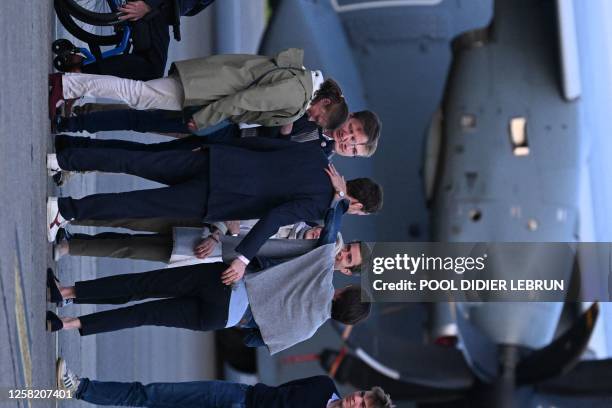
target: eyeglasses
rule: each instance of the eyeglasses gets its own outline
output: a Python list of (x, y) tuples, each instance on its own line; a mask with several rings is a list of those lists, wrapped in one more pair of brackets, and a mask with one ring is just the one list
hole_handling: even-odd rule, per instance
[(357, 146), (366, 146), (369, 144), (365, 143), (345, 143), (349, 146), (352, 146), (352, 150), (351, 153), (352, 153), (351, 157), (353, 158), (360, 157)]

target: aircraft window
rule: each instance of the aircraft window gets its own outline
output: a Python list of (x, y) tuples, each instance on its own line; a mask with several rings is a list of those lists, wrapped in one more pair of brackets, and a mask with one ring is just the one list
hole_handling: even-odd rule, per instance
[(461, 126), (464, 132), (465, 131), (470, 131), (475, 129), (477, 124), (476, 116), (472, 114), (463, 114), (461, 117)]
[(510, 139), (512, 144), (513, 150), (513, 154), (516, 156), (526, 156), (530, 153), (527, 136), (526, 127), (526, 122), (527, 122), (525, 117), (516, 117), (510, 119), (509, 127)]

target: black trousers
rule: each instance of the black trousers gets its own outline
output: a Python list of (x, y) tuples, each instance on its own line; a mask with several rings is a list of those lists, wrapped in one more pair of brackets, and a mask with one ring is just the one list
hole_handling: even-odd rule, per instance
[(72, 221), (70, 225), (92, 226), (96, 227), (123, 228), (134, 231), (145, 232), (151, 232), (165, 234), (172, 234), (174, 227), (189, 227), (200, 228), (204, 225), (201, 218), (190, 219), (186, 218), (121, 218), (111, 220), (89, 220), (81, 219), (76, 221)]
[(81, 70), (84, 73), (93, 74), (110, 75), (130, 79), (145, 81), (163, 77), (168, 54), (169, 40), (170, 42), (168, 21), (165, 13), (161, 12), (151, 19), (144, 19), (133, 24), (142, 26), (134, 29), (144, 28), (148, 33), (148, 47), (143, 50), (138, 50), (143, 46), (137, 37), (133, 37), (135, 50), (131, 53), (107, 58), (83, 66)]
[(157, 270), (141, 273), (119, 275), (75, 283), (76, 298), (73, 302), (83, 304), (120, 304), (150, 298), (166, 298), (107, 311), (99, 312), (79, 317), (81, 324), (80, 335), (88, 335), (146, 325), (173, 327), (203, 331), (223, 329), (227, 322), (231, 292), (231, 287), (224, 285), (221, 281), (220, 275), (228, 266), (223, 263), (212, 263)]
[[(60, 134), (55, 136), (55, 148), (58, 153), (68, 148), (97, 148), (116, 149), (136, 151), (158, 152), (170, 150), (182, 150), (191, 151), (195, 149), (200, 148), (208, 141), (206, 137), (193, 135), (158, 143), (143, 143), (124, 140), (112, 139), (97, 139), (86, 137)], [(124, 112), (132, 112), (128, 110)]]
[(155, 152), (107, 148), (66, 148), (56, 154), (61, 169), (73, 171), (97, 171), (130, 174), (167, 185), (167, 187), (118, 193), (96, 194), (79, 199), (68, 197), (59, 198), (58, 203), (60, 212), (64, 218), (71, 220), (95, 220), (153, 218), (165, 218), (202, 219), (206, 214), (208, 196), (209, 160), (208, 151), (170, 150)]
[(94, 235), (80, 234), (71, 234), (69, 242), (69, 254), (72, 256), (81, 256), (104, 257), (143, 260), (168, 263), (171, 257), (173, 246), (173, 237), (171, 233), (165, 234), (132, 234), (109, 232)]

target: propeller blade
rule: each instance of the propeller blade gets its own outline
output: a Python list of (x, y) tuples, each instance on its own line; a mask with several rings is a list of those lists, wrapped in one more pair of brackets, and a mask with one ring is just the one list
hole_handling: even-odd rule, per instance
[(488, 383), (494, 382), (499, 375), (499, 369), (498, 346), (485, 334), (468, 320), (465, 316), (461, 307), (457, 308), (456, 318), (459, 337), (462, 343), (462, 349), (465, 359), (477, 377), (482, 381)]
[(593, 303), (567, 331), (547, 346), (541, 349), (535, 351), (521, 360), (517, 367), (516, 376), (518, 385), (531, 384), (555, 377), (569, 371), (578, 361), (580, 356), (585, 349), (588, 343), (595, 325), (598, 314), (599, 308), (597, 303)]

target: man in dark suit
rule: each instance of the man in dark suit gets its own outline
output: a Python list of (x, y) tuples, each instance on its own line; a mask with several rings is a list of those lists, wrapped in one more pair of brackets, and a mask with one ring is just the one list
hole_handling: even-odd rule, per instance
[(168, 185), (164, 188), (109, 194), (95, 194), (78, 200), (70, 197), (49, 199), (47, 206), (48, 239), (52, 243), (59, 228), (71, 220), (110, 220), (120, 218), (197, 218), (208, 221), (260, 219), (236, 249), (239, 254), (222, 276), (231, 283), (240, 279), (246, 266), (262, 244), (282, 226), (297, 222), (322, 219), (334, 199), (347, 198), (350, 202), (348, 213), (362, 215), (377, 212), (382, 206), (382, 189), (377, 183), (365, 178), (346, 181), (333, 168), (317, 142), (295, 143), (275, 139), (261, 140), (246, 138), (229, 145), (209, 145), (201, 151), (175, 151), (151, 152), (97, 148), (66, 148), (50, 158), (48, 166), (56, 170), (81, 171), (99, 171), (131, 174)]
[(191, 135), (180, 117), (170, 111), (142, 111), (126, 109), (125, 110), (105, 111), (59, 119), (56, 130), (60, 132), (77, 132), (85, 130), (89, 132), (120, 130), (134, 130), (140, 132), (154, 132), (183, 133), (182, 137), (169, 142), (146, 144), (128, 141), (82, 138), (60, 135), (56, 136), (56, 151), (68, 147), (108, 147), (141, 150), (157, 151), (171, 149), (193, 149), (205, 143), (222, 143), (240, 138), (253, 136), (269, 138), (279, 138), (296, 142), (319, 141), (323, 149), (330, 155), (334, 153), (342, 156), (355, 157), (371, 157), (376, 150), (380, 136), (381, 123), (376, 114), (368, 110), (351, 113), (347, 121), (340, 127), (333, 131), (324, 130), (304, 115), (290, 126), (276, 127), (259, 127), (242, 129), (236, 124), (230, 124), (204, 136)]
[(70, 391), (75, 398), (95, 404), (104, 405), (124, 405), (142, 407), (169, 406), (194, 407), (261, 408), (389, 408), (393, 406), (390, 397), (379, 386), (367, 391), (356, 391), (342, 398), (331, 378), (322, 375), (299, 379), (276, 386), (270, 386), (260, 383), (253, 386), (225, 381), (203, 381), (180, 383), (155, 383), (144, 385), (138, 382), (126, 383), (97, 381), (86, 378), (80, 378), (67, 368), (64, 360), (60, 358), (57, 365), (57, 382), (58, 388)]

